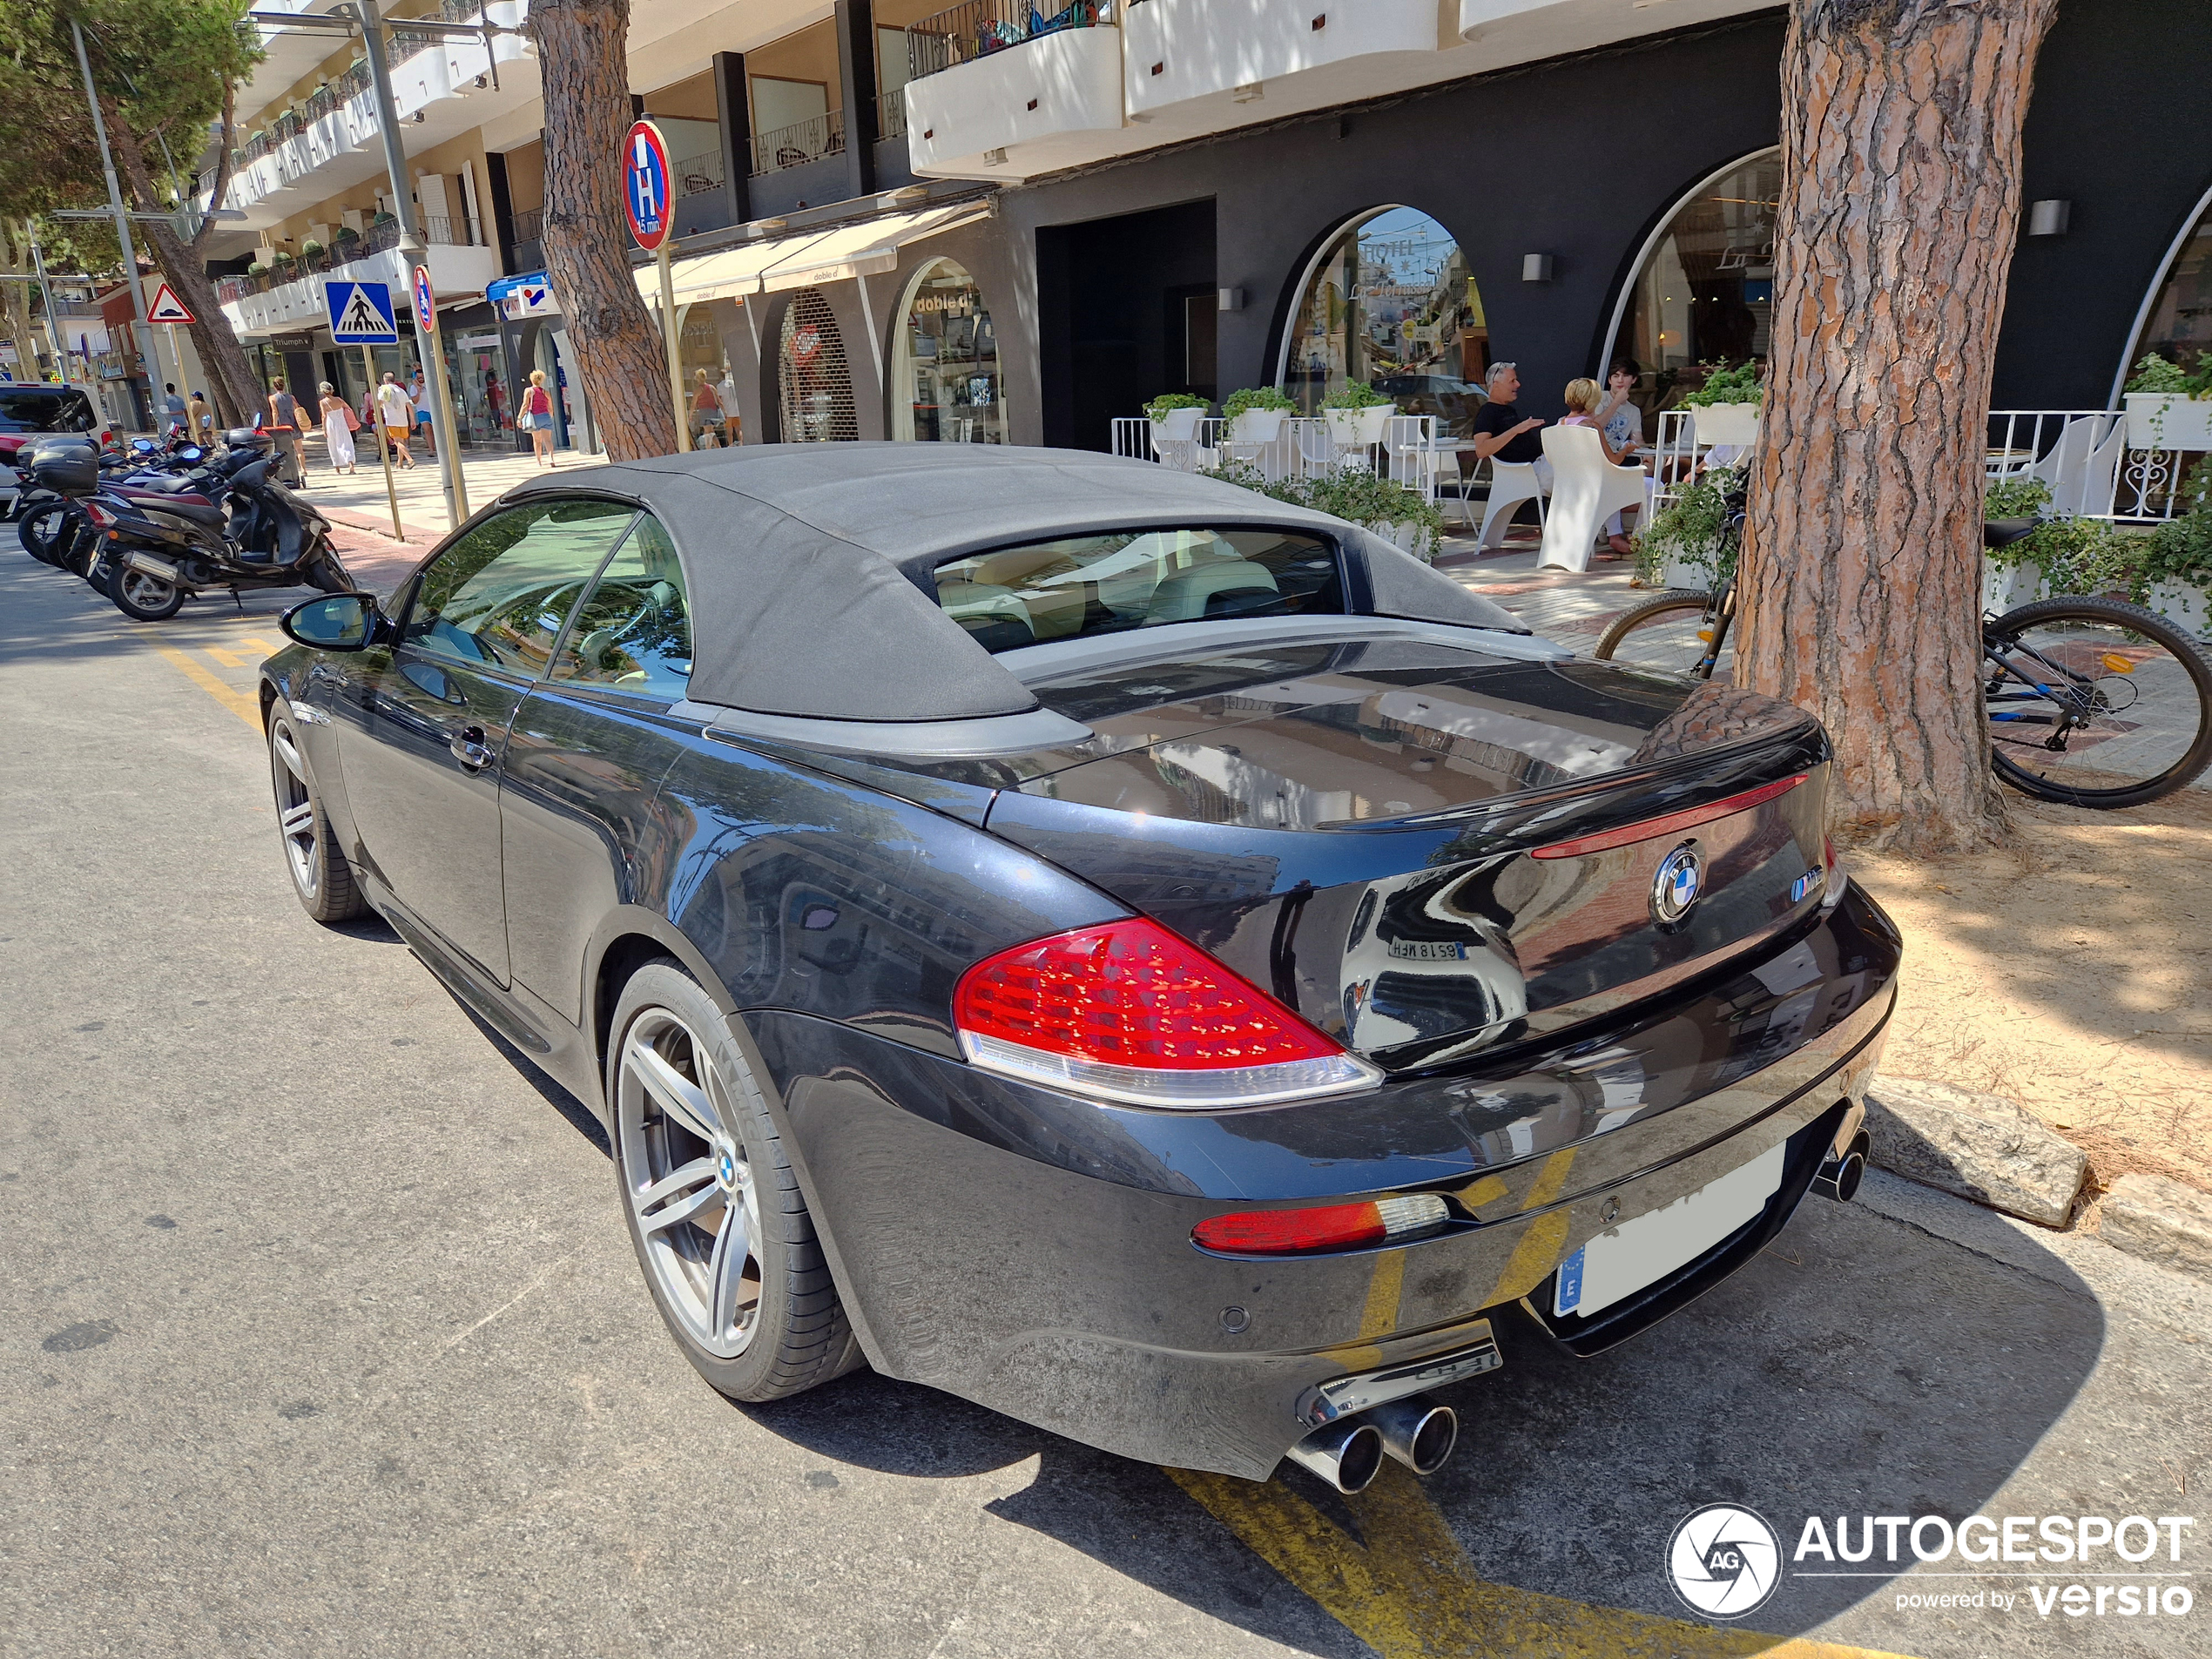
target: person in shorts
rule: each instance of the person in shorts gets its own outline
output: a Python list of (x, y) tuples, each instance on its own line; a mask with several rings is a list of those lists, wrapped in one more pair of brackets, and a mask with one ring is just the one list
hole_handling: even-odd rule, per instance
[(408, 445), (416, 408), (406, 388), (399, 384), (394, 373), (386, 372), (375, 394), (379, 426), (388, 446), (402, 469), (411, 469), (416, 464)]

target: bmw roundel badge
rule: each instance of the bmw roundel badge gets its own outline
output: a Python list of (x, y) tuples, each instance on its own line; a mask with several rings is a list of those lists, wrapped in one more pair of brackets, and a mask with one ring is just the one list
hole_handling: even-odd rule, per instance
[(1696, 903), (1701, 891), (1703, 878), (1703, 862), (1694, 842), (1683, 842), (1662, 860), (1654, 879), (1650, 906), (1655, 918), (1662, 927), (1669, 927), (1682, 921)]

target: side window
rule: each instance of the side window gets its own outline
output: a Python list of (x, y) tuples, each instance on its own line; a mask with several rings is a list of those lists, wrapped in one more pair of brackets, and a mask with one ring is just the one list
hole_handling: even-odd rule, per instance
[(493, 516), (468, 532), (424, 572), (405, 627), (404, 643), (426, 652), (535, 678), (545, 672), (563, 624), (599, 565), (636, 516), (635, 508), (601, 500), (533, 502)]
[(672, 544), (657, 520), (646, 513), (605, 568), (578, 612), (550, 676), (555, 681), (605, 686), (612, 690), (671, 702), (686, 698), (691, 666), (691, 629), (685, 579)]

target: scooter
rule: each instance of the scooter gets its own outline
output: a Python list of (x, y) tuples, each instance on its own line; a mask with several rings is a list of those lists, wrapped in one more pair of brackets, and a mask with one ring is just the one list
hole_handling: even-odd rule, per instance
[(174, 615), (185, 599), (213, 588), (228, 588), (235, 598), (247, 590), (306, 584), (327, 593), (354, 591), (356, 587), (329, 541), (330, 523), (298, 494), (270, 476), (272, 441), (266, 433), (236, 428), (226, 435), (226, 451), (215, 466), (186, 475), (179, 482), (203, 486), (205, 495), (158, 487), (105, 489), (84, 505), (98, 535), (98, 570), (106, 573), (108, 597), (132, 621), (159, 621)]

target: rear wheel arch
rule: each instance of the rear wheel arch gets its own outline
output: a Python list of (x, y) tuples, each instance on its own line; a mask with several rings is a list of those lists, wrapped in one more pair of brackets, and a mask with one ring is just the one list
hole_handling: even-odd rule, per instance
[(584, 1008), (588, 1020), (587, 1032), (595, 1073), (604, 1078), (614, 1014), (624, 986), (640, 968), (655, 960), (671, 959), (678, 962), (728, 1019), (738, 1014), (738, 1004), (696, 945), (658, 913), (637, 906), (624, 906), (613, 912), (602, 924), (590, 943), (584, 968)]

